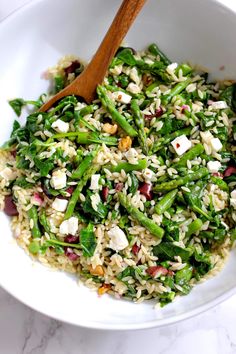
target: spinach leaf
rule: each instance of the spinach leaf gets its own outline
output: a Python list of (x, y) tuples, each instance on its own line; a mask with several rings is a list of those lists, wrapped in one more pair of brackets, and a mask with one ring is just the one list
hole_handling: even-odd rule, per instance
[(175, 255), (176, 256), (180, 256), (183, 261), (187, 261), (190, 257), (192, 253), (192, 252), (190, 249), (186, 248), (185, 249), (176, 245), (175, 245), (171, 242), (162, 242), (158, 245), (153, 247), (153, 254), (159, 258), (159, 260), (174, 260)]
[(230, 108), (234, 111), (236, 110), (236, 83), (235, 83), (230, 86), (226, 88), (222, 91), (220, 95), (220, 99), (226, 101), (226, 102)]
[(202, 208), (202, 203), (201, 198), (206, 185), (207, 184), (206, 181), (199, 180), (199, 181), (192, 186), (188, 186), (188, 187), (190, 190), (190, 192), (184, 192), (184, 197), (189, 207), (194, 211), (205, 217), (207, 220), (211, 220), (212, 218), (212, 216), (208, 214), (210, 213), (204, 211)]
[(175, 275), (175, 283), (183, 288), (183, 292), (184, 294), (188, 294), (191, 289), (191, 285), (190, 287), (189, 282), (191, 280), (193, 273), (193, 267), (189, 264), (188, 263), (185, 267), (180, 270), (177, 271)]
[(22, 176), (23, 177), (19, 177), (15, 180), (14, 185), (16, 185), (20, 187), (25, 189), (30, 188), (32, 188), (34, 185), (26, 180), (26, 177)]
[(134, 173), (131, 172), (130, 175), (131, 181), (132, 183), (129, 189), (129, 194), (130, 192), (133, 196), (135, 194), (138, 189), (139, 185), (139, 182), (137, 178)]
[(132, 49), (126, 48), (122, 49), (124, 50), (119, 51), (119, 52), (116, 57), (122, 61), (124, 63), (130, 66), (132, 66), (136, 65), (136, 59), (135, 59), (131, 50)]
[(46, 177), (49, 173), (54, 167), (54, 163), (49, 160), (41, 160), (37, 157), (35, 157), (34, 160), (35, 165), (39, 171), (41, 177)]
[(57, 93), (62, 90), (65, 86), (65, 78), (59, 75), (58, 75), (54, 77), (54, 93)]
[(23, 99), (19, 98), (15, 98), (17, 99), (10, 100), (9, 103), (9, 104), (12, 108), (18, 117), (21, 115), (22, 109), (26, 104), (26, 103)]
[(102, 203), (100, 200), (97, 206), (97, 210), (94, 210), (92, 206), (91, 200), (91, 196), (94, 194), (89, 191), (87, 193), (85, 202), (82, 205), (83, 210), (85, 213), (86, 214), (90, 214), (96, 218), (101, 219), (107, 218), (106, 217), (108, 213), (108, 206)]
[(116, 276), (118, 280), (122, 280), (124, 278), (128, 276), (135, 277), (135, 268), (130, 266), (127, 267), (120, 273)]
[(83, 256), (86, 257), (92, 257), (96, 248), (97, 244), (95, 234), (93, 230), (94, 226), (92, 223), (89, 223), (87, 227), (81, 230), (80, 235), (80, 243), (83, 250)]

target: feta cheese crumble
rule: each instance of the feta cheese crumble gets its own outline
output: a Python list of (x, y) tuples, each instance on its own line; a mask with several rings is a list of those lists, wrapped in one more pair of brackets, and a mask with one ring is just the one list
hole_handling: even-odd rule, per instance
[(99, 184), (100, 174), (96, 174), (92, 175), (91, 179), (91, 183), (89, 188), (92, 190), (98, 190), (99, 188)]
[(110, 240), (109, 247), (114, 250), (116, 251), (120, 251), (126, 248), (129, 244), (129, 243), (124, 232), (117, 226), (112, 227), (107, 233), (110, 238)]
[(209, 171), (209, 172), (214, 173), (218, 172), (221, 167), (221, 163), (218, 161), (211, 161), (207, 162), (207, 167)]
[(52, 206), (53, 209), (60, 212), (64, 212), (66, 210), (68, 203), (69, 202), (65, 199), (55, 198), (51, 206)]
[(67, 178), (66, 173), (62, 170), (55, 170), (57, 171), (53, 171), (52, 176), (50, 182), (51, 186), (55, 189), (61, 189), (65, 187), (66, 186)]
[(56, 121), (51, 124), (53, 125), (51, 125), (54, 130), (60, 133), (60, 132), (63, 133), (67, 133), (69, 129), (69, 123), (65, 122), (60, 119), (57, 119)]
[(191, 148), (192, 144), (190, 140), (184, 135), (182, 135), (174, 139), (171, 143), (175, 151), (179, 156), (183, 154), (189, 149)]
[(78, 230), (78, 219), (76, 217), (72, 217), (67, 220), (64, 220), (61, 224), (59, 230), (61, 234), (65, 234), (66, 235), (70, 234), (74, 236)]

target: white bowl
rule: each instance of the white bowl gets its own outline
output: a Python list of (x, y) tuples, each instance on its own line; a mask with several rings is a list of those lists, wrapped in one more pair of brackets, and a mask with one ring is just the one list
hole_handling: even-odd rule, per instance
[[(1, 213), (0, 218), (1, 231), (0, 240), (0, 285), (21, 301), (34, 309), (57, 319), (85, 327), (104, 329), (130, 329), (145, 328), (172, 323), (196, 314), (218, 303), (236, 292), (236, 251), (231, 252), (231, 256), (222, 272), (215, 277), (195, 287), (189, 296), (178, 298), (174, 303), (154, 311), (153, 302), (147, 302), (138, 305), (127, 301), (116, 300), (106, 295), (100, 298), (96, 294), (77, 282), (73, 276), (53, 271), (31, 260), (17, 245), (12, 237), (7, 217)], [(7, 139), (11, 130), (14, 114), (7, 104), (7, 100), (14, 97), (34, 98), (47, 89), (48, 83), (42, 79), (42, 74), (46, 68), (56, 63), (59, 58), (66, 54), (75, 54), (87, 60), (92, 56), (116, 11), (121, 1), (91, 0), (43, 0), (32, 2), (6, 19), (0, 26), (1, 53), (0, 58), (0, 96), (1, 122), (0, 139), (1, 143)], [(142, 49), (151, 42), (157, 42), (173, 61), (189, 60), (209, 69), (216, 78), (236, 78), (236, 12), (214, 0), (149, 0), (127, 37), (127, 43), (134, 48)], [(224, 72), (218, 69), (224, 65)]]

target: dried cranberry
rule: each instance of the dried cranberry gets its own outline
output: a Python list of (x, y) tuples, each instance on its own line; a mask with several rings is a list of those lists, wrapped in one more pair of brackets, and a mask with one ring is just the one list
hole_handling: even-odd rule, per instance
[(135, 243), (132, 247), (132, 253), (135, 255), (137, 255), (141, 247), (139, 246)]
[(75, 243), (79, 243), (79, 237), (75, 236), (69, 234), (69, 235), (66, 236), (64, 240), (65, 240), (65, 242), (74, 244)]
[(108, 186), (104, 186), (102, 189), (101, 194), (101, 199), (104, 201), (102, 202), (106, 202), (109, 194), (109, 190)]
[(164, 275), (164, 276), (168, 274), (169, 273), (168, 269), (162, 266), (158, 265), (159, 266), (155, 266), (149, 267), (146, 271), (146, 273), (153, 277), (155, 277), (159, 275)]
[(68, 67), (64, 69), (66, 75), (68, 75), (72, 73), (76, 73), (74, 72), (81, 67), (81, 63), (77, 60), (76, 60), (72, 62)]
[(119, 192), (123, 189), (123, 183), (118, 183), (115, 185), (115, 189), (118, 193)]
[(75, 261), (80, 257), (75, 253), (74, 253), (72, 249), (68, 247), (66, 247), (65, 250), (65, 254), (71, 261)]
[(164, 112), (162, 108), (163, 107), (158, 107), (160, 108), (156, 109), (154, 114), (145, 114), (144, 117), (146, 120), (150, 120), (155, 117), (157, 118), (162, 116)]
[(153, 196), (152, 189), (152, 184), (146, 183), (145, 182), (140, 185), (139, 190), (140, 194), (144, 195), (148, 201), (152, 200)]
[(14, 203), (12, 195), (8, 195), (10, 196), (6, 196), (5, 199), (4, 212), (9, 216), (17, 216), (19, 214), (16, 207), (15, 203)]
[(236, 174), (236, 167), (232, 166), (228, 166), (224, 172), (224, 177), (228, 177), (232, 175), (232, 174)]

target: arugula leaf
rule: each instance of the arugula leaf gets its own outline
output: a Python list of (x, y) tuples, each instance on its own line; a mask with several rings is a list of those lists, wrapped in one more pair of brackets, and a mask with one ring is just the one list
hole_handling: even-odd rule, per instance
[(93, 209), (91, 201), (91, 196), (94, 194), (89, 191), (87, 193), (85, 202), (82, 205), (83, 210), (86, 214), (90, 214), (95, 217), (99, 219), (105, 219), (108, 213), (108, 206), (102, 203), (102, 201), (99, 202), (97, 206), (97, 211)]
[(92, 223), (89, 223), (87, 227), (81, 230), (80, 235), (80, 243), (83, 250), (83, 256), (86, 257), (92, 257), (96, 248), (97, 244), (95, 234), (93, 230), (94, 226)]

